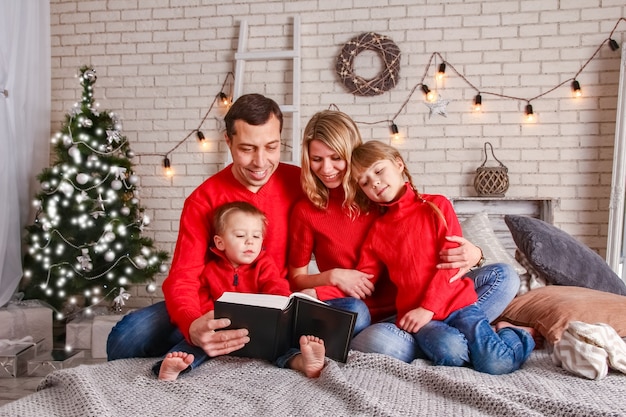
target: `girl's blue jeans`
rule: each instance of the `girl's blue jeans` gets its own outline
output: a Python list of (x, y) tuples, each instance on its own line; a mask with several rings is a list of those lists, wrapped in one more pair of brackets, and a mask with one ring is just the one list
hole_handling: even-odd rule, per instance
[[(476, 304), (484, 313), (488, 324), (499, 316), (514, 297), (519, 289), (520, 281), (519, 277), (513, 268), (507, 264), (498, 263), (488, 265), (471, 271), (466, 275), (473, 279), (478, 297)], [(396, 317), (393, 316), (382, 322), (376, 323), (363, 330), (353, 338), (351, 345), (352, 349), (364, 352), (382, 353), (406, 362), (411, 362), (417, 358), (427, 358), (413, 335), (398, 328), (395, 324)], [(467, 342), (464, 336), (458, 332), (443, 333), (434, 338), (443, 345), (448, 344), (452, 346), (464, 346), (467, 352)], [(459, 356), (458, 360), (466, 360), (467, 354)]]

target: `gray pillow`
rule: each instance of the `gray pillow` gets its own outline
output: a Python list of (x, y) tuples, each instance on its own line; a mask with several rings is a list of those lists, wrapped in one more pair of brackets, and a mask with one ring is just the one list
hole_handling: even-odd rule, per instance
[(505, 221), (519, 250), (523, 253), (534, 268), (546, 278), (551, 284), (583, 287), (622, 295), (626, 295), (626, 284), (615, 274), (602, 257), (588, 247), (582, 244), (567, 233), (544, 221), (531, 217), (515, 215), (505, 215)]

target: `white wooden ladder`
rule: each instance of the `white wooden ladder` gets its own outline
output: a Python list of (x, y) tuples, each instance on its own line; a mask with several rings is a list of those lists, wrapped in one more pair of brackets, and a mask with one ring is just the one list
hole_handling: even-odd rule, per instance
[[(293, 60), (292, 67), (293, 74), (292, 81), (292, 103), (278, 103), (283, 113), (291, 115), (292, 125), (292, 137), (291, 141), (292, 153), (292, 159), (284, 162), (300, 165), (300, 145), (301, 139), (300, 134), (300, 93), (301, 71), (300, 36), (301, 38), (300, 17), (295, 15), (293, 23), (292, 49), (280, 50), (263, 50), (249, 51), (247, 46), (248, 36), (248, 25), (246, 20), (241, 20), (240, 27), (238, 45), (238, 49), (235, 55), (236, 64), (233, 91), (233, 102), (244, 93), (244, 75), (246, 61)], [(231, 156), (229, 152), (227, 155), (227, 164), (231, 162)]]

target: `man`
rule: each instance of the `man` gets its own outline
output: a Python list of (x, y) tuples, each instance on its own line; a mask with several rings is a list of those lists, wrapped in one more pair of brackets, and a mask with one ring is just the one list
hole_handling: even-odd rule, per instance
[(234, 160), (231, 164), (204, 182), (186, 199), (181, 216), (178, 240), (169, 274), (163, 285), (165, 300), (127, 315), (112, 329), (107, 342), (108, 360), (132, 357), (155, 357), (164, 355), (184, 338), (202, 349), (211, 357), (226, 354), (241, 348), (249, 341), (247, 329), (216, 331), (230, 325), (229, 319), (214, 319), (213, 311), (203, 312), (200, 308), (200, 298), (206, 296), (201, 289), (199, 277), (210, 254), (208, 249), (214, 233), (211, 225), (214, 208), (230, 201), (247, 201), (264, 212), (269, 220), (265, 243), (268, 253), (282, 269), (282, 274), (286, 280), (287, 229), (289, 214), (293, 205), (302, 195), (300, 184), (300, 168), (280, 163), (281, 135), (283, 120), (281, 109), (274, 101), (259, 94), (249, 94), (240, 97), (231, 107), (225, 117), (226, 130), (225, 139)]
[[(141, 309), (127, 315), (112, 329), (107, 341), (107, 360), (136, 357), (159, 357), (176, 348), (177, 344), (185, 340), (201, 348), (211, 357), (227, 354), (239, 349), (249, 341), (247, 329), (220, 330), (230, 325), (229, 319), (214, 319), (213, 311), (203, 312), (200, 308), (200, 297), (206, 296), (201, 290), (200, 275), (210, 254), (209, 245), (213, 238), (212, 222), (213, 210), (219, 205), (233, 201), (247, 201), (266, 213), (268, 226), (265, 242), (268, 253), (279, 267), (283, 268), (282, 275), (287, 278), (287, 266), (288, 219), (292, 207), (303, 194), (300, 183), (300, 168), (279, 162), (283, 119), (281, 109), (274, 101), (259, 94), (246, 94), (237, 99), (225, 116), (226, 131), (225, 138), (233, 159), (231, 164), (205, 181), (186, 199), (181, 216), (179, 234), (169, 275), (163, 283), (164, 301)], [(481, 250), (462, 238), (453, 238), (461, 245), (442, 255), (443, 268), (461, 268), (459, 275), (477, 263), (481, 255)], [(192, 363), (191, 369), (198, 364)]]

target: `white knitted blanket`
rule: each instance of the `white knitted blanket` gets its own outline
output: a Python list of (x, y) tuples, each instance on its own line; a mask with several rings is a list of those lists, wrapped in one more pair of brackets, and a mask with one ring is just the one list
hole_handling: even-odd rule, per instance
[(611, 416), (626, 416), (626, 375), (612, 372), (604, 379), (595, 381), (575, 376), (553, 364), (546, 350), (534, 351), (523, 368), (509, 375), (493, 376), (479, 373), (469, 368), (436, 367), (423, 360), (408, 364), (380, 355), (351, 352), (347, 364), (328, 361), (320, 379), (308, 379), (294, 371), (277, 368), (266, 362), (244, 358), (224, 357), (211, 360), (198, 369), (181, 377), (176, 382), (159, 382), (151, 375), (150, 368), (154, 361), (147, 359), (123, 360), (56, 371), (43, 380), (37, 393), (0, 407), (0, 416), (298, 416)]

